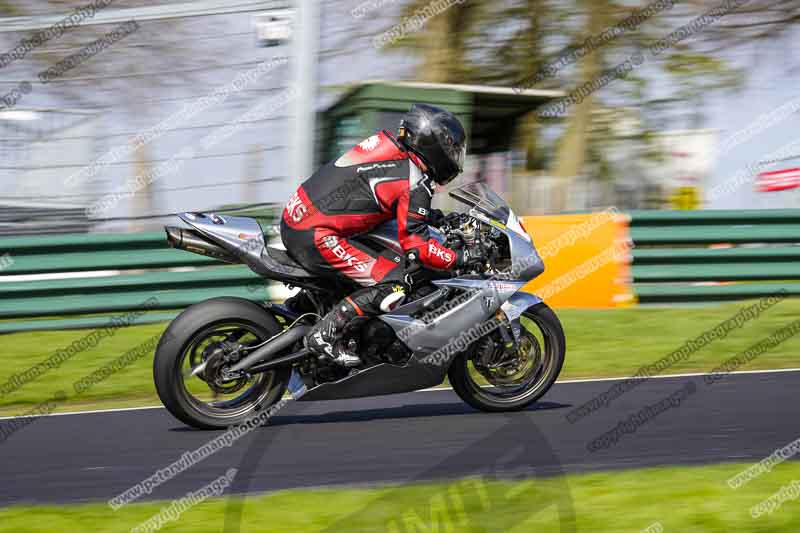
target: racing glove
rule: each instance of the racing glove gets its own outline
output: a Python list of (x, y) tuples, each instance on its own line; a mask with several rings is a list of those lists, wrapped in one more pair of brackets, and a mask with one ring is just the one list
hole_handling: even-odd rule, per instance
[(446, 219), (445, 215), (442, 210), (438, 209), (431, 209), (428, 214), (427, 221), (428, 224), (435, 227), (440, 227), (445, 224)]

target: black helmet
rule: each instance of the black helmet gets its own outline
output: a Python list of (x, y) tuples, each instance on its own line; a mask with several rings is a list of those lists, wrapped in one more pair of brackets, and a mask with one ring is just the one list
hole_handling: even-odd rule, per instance
[(407, 148), (419, 156), (427, 166), (430, 175), (439, 185), (445, 185), (454, 179), (463, 169), (466, 150), (466, 135), (463, 127), (455, 115), (445, 110), (426, 104), (414, 104), (411, 109), (403, 118), (400, 125), (399, 138)]

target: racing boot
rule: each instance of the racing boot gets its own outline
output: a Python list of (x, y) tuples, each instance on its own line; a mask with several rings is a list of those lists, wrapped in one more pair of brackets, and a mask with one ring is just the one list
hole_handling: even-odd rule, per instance
[(306, 339), (306, 347), (319, 356), (328, 357), (336, 363), (346, 367), (353, 367), (361, 364), (361, 359), (355, 354), (345, 349), (341, 336), (343, 331), (348, 324), (359, 316), (357, 309), (349, 297), (343, 300), (314, 326)]
[(307, 337), (306, 345), (310, 350), (319, 355), (328, 356), (335, 362), (348, 367), (361, 365), (361, 359), (343, 346), (342, 334), (345, 328), (359, 320), (390, 312), (404, 301), (406, 294), (406, 287), (400, 282), (387, 282), (370, 287), (360, 289), (344, 299), (330, 312), (317, 323)]

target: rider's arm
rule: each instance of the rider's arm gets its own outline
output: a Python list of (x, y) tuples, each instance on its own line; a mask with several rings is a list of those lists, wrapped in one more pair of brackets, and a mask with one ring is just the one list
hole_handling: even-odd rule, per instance
[(457, 254), (454, 250), (443, 246), (437, 241), (431, 238), (427, 222), (428, 215), (431, 209), (431, 202), (433, 194), (433, 181), (424, 176), (415, 183), (411, 182), (408, 190), (404, 191), (399, 198), (397, 205), (398, 235), (401, 244), (405, 252), (416, 251), (417, 259), (425, 266), (436, 269), (445, 270), (452, 268), (456, 264)]

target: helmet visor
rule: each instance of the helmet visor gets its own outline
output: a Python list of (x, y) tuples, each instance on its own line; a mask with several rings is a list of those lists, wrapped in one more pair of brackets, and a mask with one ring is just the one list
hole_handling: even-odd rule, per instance
[(459, 172), (463, 171), (466, 154), (467, 147), (466, 146), (466, 142), (463, 142), (458, 145), (449, 146), (445, 146), (445, 152), (451, 160), (458, 168)]
[(458, 170), (458, 172), (463, 171), (467, 148), (466, 137), (465, 133), (460, 123), (455, 117), (449, 113), (443, 113), (437, 118), (441, 119), (435, 123), (434, 134), (439, 142), (441, 148), (445, 155)]

